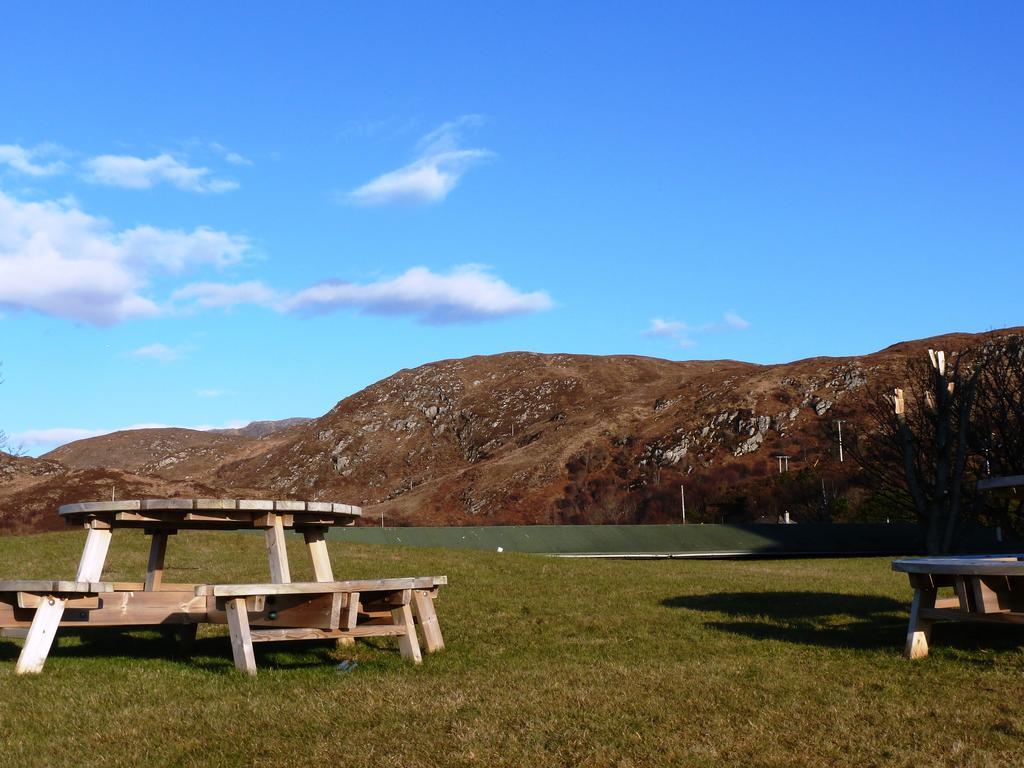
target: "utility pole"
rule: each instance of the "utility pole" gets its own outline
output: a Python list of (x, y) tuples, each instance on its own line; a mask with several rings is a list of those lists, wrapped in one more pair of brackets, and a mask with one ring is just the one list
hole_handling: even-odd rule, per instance
[(838, 427), (839, 457), (841, 464), (843, 461), (843, 452), (842, 431), (841, 426), (843, 420), (839, 419), (841, 420), (836, 420)]
[(680, 486), (681, 499), (682, 515), (682, 524), (686, 525), (686, 519), (685, 496), (684, 486), (682, 483)]

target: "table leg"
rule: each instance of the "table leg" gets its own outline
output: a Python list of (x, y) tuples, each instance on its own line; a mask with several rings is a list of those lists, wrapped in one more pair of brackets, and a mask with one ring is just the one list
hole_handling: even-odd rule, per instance
[(275, 514), (272, 526), (266, 529), (265, 533), (267, 550), (270, 568), (271, 582), (278, 584), (287, 583), (291, 581), (290, 577), (284, 532), (283, 522), (280, 516)]
[(334, 581), (333, 573), (330, 561), (324, 532), (320, 530), (305, 530), (303, 534), (312, 563), (316, 582), (329, 582)]
[(934, 607), (937, 593), (937, 589), (917, 587), (914, 592), (914, 596), (912, 601), (905, 648), (905, 656), (909, 659), (917, 659), (927, 657), (929, 648), (928, 649), (933, 621), (921, 618), (920, 614), (921, 610)]
[(152, 537), (144, 591), (154, 591), (158, 590), (162, 580), (168, 535), (162, 532), (152, 533)]
[(234, 662), (237, 669), (250, 675), (255, 676), (257, 672), (252, 642), (246, 607), (246, 602), (244, 597), (229, 599), (226, 606), (226, 612), (229, 628)]
[[(16, 666), (16, 674), (32, 674), (41, 673), (63, 615), (66, 601), (52, 596), (45, 596), (37, 608)], [(99, 581), (109, 546), (111, 535), (110, 529), (89, 528), (87, 537), (76, 575), (76, 581)]]
[(406, 603), (396, 607), (391, 611), (394, 624), (404, 627), (406, 632), (398, 637), (401, 657), (416, 664), (422, 663), (422, 657), (416, 633), (415, 626), (410, 605)]
[(413, 608), (423, 633), (425, 646), (428, 653), (436, 652), (444, 649), (444, 643), (432, 597), (429, 590), (413, 590)]

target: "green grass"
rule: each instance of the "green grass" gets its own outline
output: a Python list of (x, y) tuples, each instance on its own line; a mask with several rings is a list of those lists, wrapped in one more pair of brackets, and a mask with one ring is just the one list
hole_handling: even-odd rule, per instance
[[(13, 675), (19, 643), (0, 639), (0, 766), (104, 765), (409, 766), (583, 765), (950, 766), (1021, 765), (1024, 742), (1024, 629), (942, 625), (935, 630), (931, 658), (910, 664), (901, 657), (909, 588), (884, 559), (689, 562), (585, 561), (490, 553), (330, 543), (338, 578), (446, 574), (451, 578), (437, 605), (448, 648), (416, 668), (403, 663), (390, 640), (343, 649), (313, 644), (257, 646), (258, 678), (249, 679), (234, 673), (225, 629), (203, 626), (193, 658), (177, 658), (175, 643), (152, 631), (65, 633), (38, 678)], [(168, 580), (267, 580), (261, 537), (233, 534), (182, 534), (170, 540)], [(71, 577), (83, 536), (71, 533), (0, 539), (0, 578)], [(104, 578), (139, 579), (147, 551), (142, 535), (116, 532)], [(310, 578), (299, 542), (292, 540), (293, 579)], [(333, 665), (346, 657), (358, 660), (356, 671), (338, 674)]]

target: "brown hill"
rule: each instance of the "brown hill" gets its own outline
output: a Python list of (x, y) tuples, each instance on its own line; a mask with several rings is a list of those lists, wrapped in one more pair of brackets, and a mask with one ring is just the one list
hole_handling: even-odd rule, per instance
[[(861, 416), (857, 397), (873, 382), (887, 381), (898, 375), (909, 356), (922, 355), (929, 346), (951, 350), (982, 340), (980, 335), (956, 334), (895, 345), (872, 355), (847, 358), (816, 358), (768, 366), (731, 361), (678, 362), (633, 356), (544, 355), (520, 352), (442, 361), (399, 372), (339, 402), (328, 414), (257, 439), (184, 430), (140, 430), (71, 443), (43, 457), (80, 468), (108, 465), (133, 474), (118, 480), (144, 494), (143, 480), (186, 494), (185, 488), (200, 487), (221, 495), (339, 499), (365, 506), (369, 520), (383, 512), (389, 524), (454, 524), (592, 522), (661, 522), (679, 519), (680, 484), (685, 483), (690, 520), (746, 520), (791, 509), (803, 515), (847, 513), (864, 499), (853, 462), (838, 463), (830, 430), (836, 418), (847, 419), (852, 430)], [(774, 455), (789, 455), (791, 473), (780, 477)], [(20, 498), (40, 515), (53, 515), (54, 508)], [(75, 480), (66, 470), (53, 470), (54, 485)], [(0, 479), (0, 515), (10, 502), (4, 481)]]
[(254, 421), (241, 428), (215, 429), (209, 431), (216, 434), (238, 436), (254, 438), (262, 438), (286, 429), (304, 424), (312, 420), (304, 417), (293, 417), (277, 420)]

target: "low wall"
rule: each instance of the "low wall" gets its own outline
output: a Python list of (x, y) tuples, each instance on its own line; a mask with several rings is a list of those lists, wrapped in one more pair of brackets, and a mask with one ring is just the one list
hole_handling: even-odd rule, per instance
[[(584, 525), (373, 528), (368, 526), (333, 529), (328, 538), (359, 543), (502, 551), (586, 557), (731, 557), (898, 555), (924, 554), (924, 536), (919, 526), (905, 523), (890, 524), (704, 525)], [(974, 528), (961, 537), (959, 551), (976, 553), (1019, 550), (1020, 543), (997, 543), (995, 530)]]

